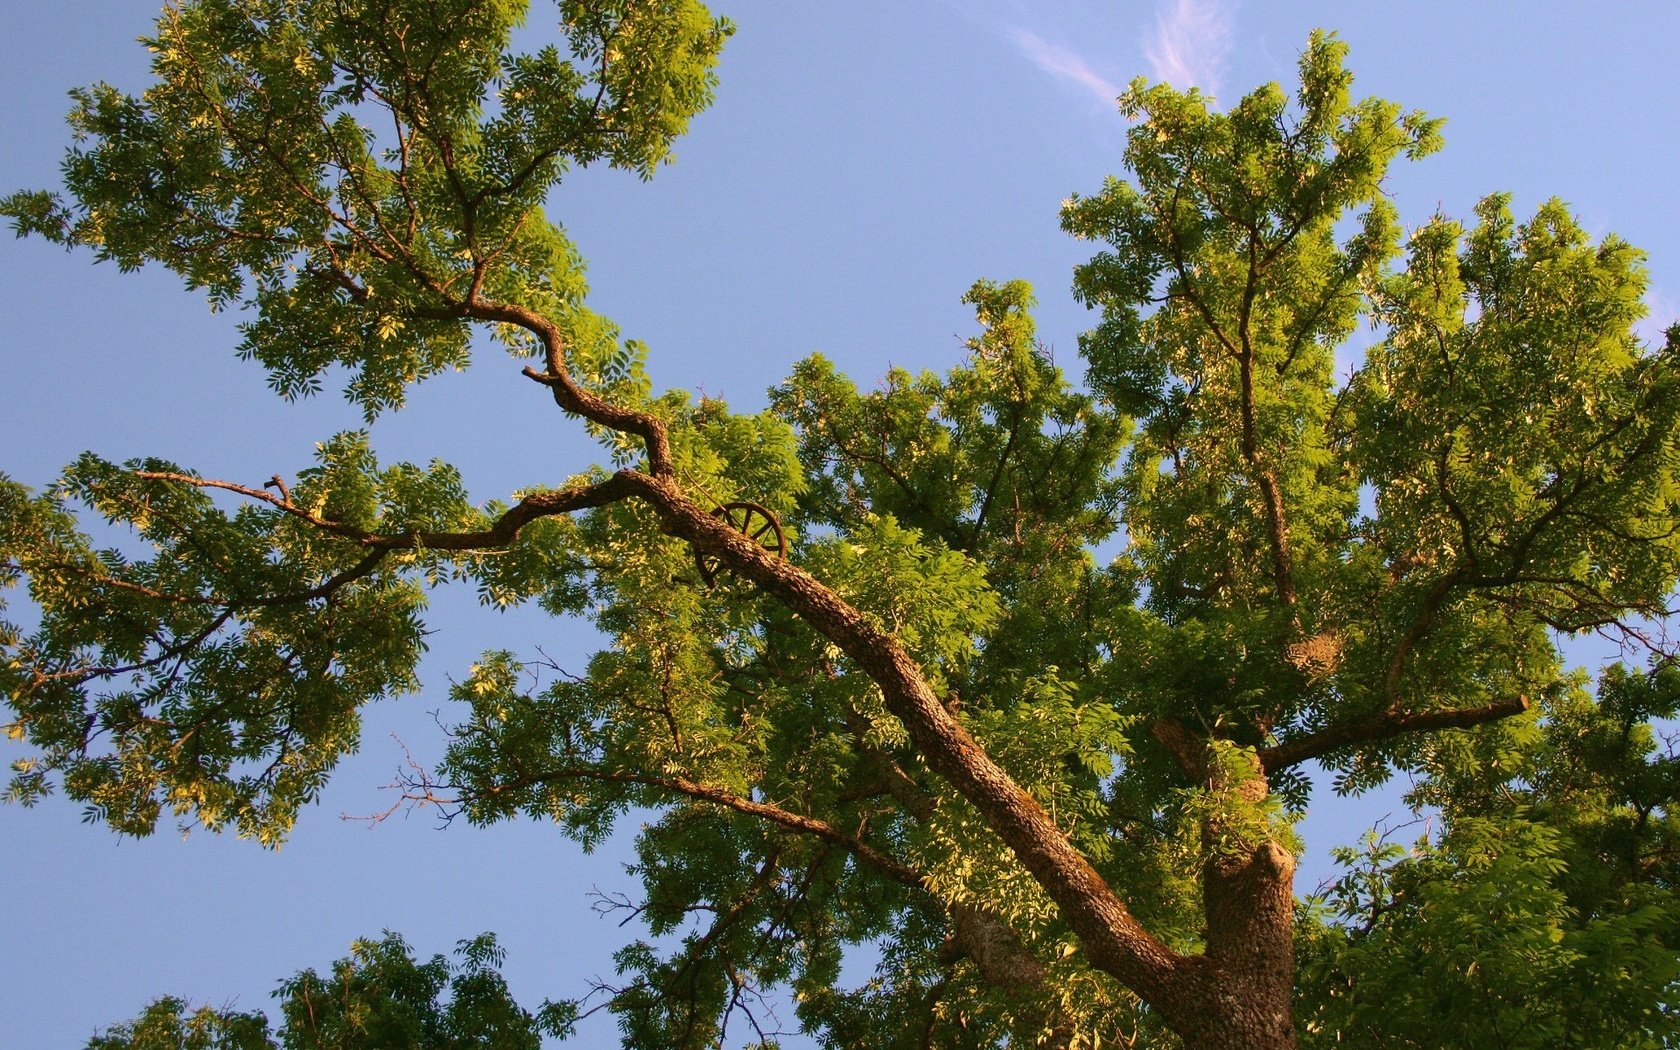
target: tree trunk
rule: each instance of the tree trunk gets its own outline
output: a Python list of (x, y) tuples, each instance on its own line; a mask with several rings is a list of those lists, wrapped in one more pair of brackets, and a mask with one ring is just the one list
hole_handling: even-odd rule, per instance
[[(1202, 829), (1206, 861), (1201, 878), (1205, 932), (1204, 971), (1188, 990), (1196, 1001), (1186, 1002), (1184, 994), (1175, 995), (1170, 1003), (1154, 1004), (1164, 1018), (1192, 1050), (1293, 1050), (1296, 1044), (1291, 1010), (1294, 978), (1293, 880), (1296, 862), (1291, 852), (1268, 837), (1240, 851), (1230, 850), (1231, 827), (1221, 828), (1222, 813), (1208, 817)], [(1177, 723), (1157, 724), (1156, 734), (1189, 773), (1225, 799), (1225, 805), (1242, 809), (1263, 805), (1270, 786), (1257, 759), (1235, 767), (1210, 760), (1206, 745), (1189, 737)]]
[(1217, 1001), (1205, 1011), (1205, 1024), (1182, 1032), (1189, 1046), (1214, 1050), (1292, 1050), (1296, 1045), (1291, 1009), (1294, 973), (1293, 936), (1293, 854), (1270, 840), (1257, 847), (1245, 861), (1210, 864), (1203, 878), (1204, 912), (1207, 922), (1207, 957), (1216, 973)]

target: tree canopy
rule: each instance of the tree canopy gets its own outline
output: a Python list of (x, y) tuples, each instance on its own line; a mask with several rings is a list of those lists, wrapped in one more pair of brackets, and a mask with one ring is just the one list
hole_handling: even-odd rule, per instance
[[(476, 823), (544, 819), (588, 847), (637, 813), (640, 938), (620, 950), (605, 998), (632, 1047), (702, 1047), (751, 1027), (762, 991), (790, 989), (801, 1025), (831, 1046), (1659, 1046), (1676, 1037), (1675, 763), (1652, 726), (1680, 710), (1680, 676), (1659, 633), (1676, 581), (1680, 326), (1655, 346), (1636, 336), (1646, 286), (1640, 252), (1615, 236), (1591, 237), (1557, 201), (1520, 220), (1496, 193), (1465, 224), (1438, 214), (1406, 233), (1383, 188), (1391, 167), (1439, 148), (1439, 120), (1354, 93), (1340, 41), (1312, 37), (1293, 94), (1267, 84), (1220, 112), (1200, 93), (1137, 81), (1125, 93), (1128, 175), (1065, 202), (1063, 228), (1095, 248), (1074, 289), (1099, 315), (1070, 378), (1038, 341), (1025, 283), (979, 279), (966, 295), (978, 330), (948, 373), (896, 371), (864, 390), (819, 355), (797, 363), (757, 414), (652, 385), (646, 350), (586, 305), (582, 261), (558, 221), (567, 174), (596, 164), (651, 178), (711, 91), (729, 25), (690, 0), (560, 0), (561, 44), (516, 51), (526, 5), (505, 0), (181, 0), (156, 23), (152, 87), (135, 96), (101, 84), (76, 93), (63, 191), (18, 191), (0, 205), (17, 229), (132, 269), (154, 261), (242, 319), (239, 349), (286, 399), (340, 387), (373, 427), (416, 384), (500, 343), (557, 409), (599, 439), (608, 465), (478, 503), (450, 464), (379, 463), (366, 430), (326, 436), (290, 478), (210, 479), (177, 462), (81, 457), (43, 492), (0, 478), (0, 583), (26, 583), (37, 624), (0, 625), (0, 689), (33, 756), (16, 762), (8, 796), (24, 804), (60, 790), (117, 831), (141, 836), (172, 819), (279, 843), (358, 737), (362, 707), (416, 689), (429, 589), (468, 585), (488, 607), (528, 604), (594, 622), (608, 642), (575, 677), (534, 654), (486, 652), (451, 690), (462, 712), (441, 765), (410, 778), (408, 799)], [(565, 1027), (579, 1003), (521, 1011), (498, 982), (494, 941), (467, 941), (459, 970), (388, 939), (282, 985), (282, 1046), (524, 1046)], [(1404, 772), (1439, 828), (1413, 845), (1372, 837), (1326, 894), (1296, 902), (1294, 822), (1312, 797), (1312, 761), (1352, 793)], [(271, 1046), (263, 1018), (162, 1000), (92, 1046)], [(1591, 681), (1564, 669), (1560, 641), (1584, 631), (1616, 632), (1650, 657)], [(841, 979), (846, 952), (872, 944), (883, 958), (862, 984)], [(1335, 363), (1362, 324), (1380, 336), (1347, 377)], [(341, 1017), (307, 1007), (334, 988)]]
[(349, 957), (335, 961), (326, 977), (308, 969), (281, 983), (274, 996), (281, 1000), (282, 1023), (278, 1043), (271, 1038), (268, 1019), (262, 1013), (189, 1006), (174, 997), (157, 1000), (135, 1021), (113, 1027), (88, 1043), (89, 1050), (332, 1050), (349, 1047), (412, 1048), (430, 1050), (539, 1050), (542, 1035), (563, 1032), (576, 1013), (568, 1004), (545, 1003), (535, 1016), (513, 1002), (497, 969), (504, 956), (492, 935), (482, 935), (457, 945), (458, 965), (440, 956), (418, 963), (401, 937), (388, 932), (381, 940), (356, 942)]

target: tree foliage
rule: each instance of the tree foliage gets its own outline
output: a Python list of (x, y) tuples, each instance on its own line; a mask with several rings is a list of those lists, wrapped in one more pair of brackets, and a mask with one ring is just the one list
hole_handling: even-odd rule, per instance
[[(651, 176), (710, 92), (726, 25), (690, 0), (561, 0), (561, 45), (514, 53), (525, 5), (485, 0), (185, 0), (166, 9), (153, 38), (155, 85), (137, 97), (103, 85), (77, 92), (64, 192), (17, 192), (0, 206), (19, 229), (133, 268), (154, 260), (244, 319), (240, 348), (288, 399), (337, 383), (373, 424), (416, 381), (465, 363), (479, 329), (527, 361), (525, 375), (600, 439), (612, 465), (478, 504), (449, 464), (379, 464), (364, 431), (328, 437), (291, 483), (211, 480), (175, 463), (81, 458), (46, 492), (0, 484), (0, 573), (28, 584), (39, 628), (4, 627), (0, 687), (34, 756), (18, 762), (9, 794), (25, 803), (60, 788), (118, 831), (144, 835), (167, 815), (278, 843), (358, 735), (358, 710), (374, 698), (414, 691), (428, 588), (468, 584), (492, 607), (525, 603), (592, 620), (609, 641), (578, 677), (511, 651), (486, 652), (452, 691), (462, 713), (441, 766), (408, 784), (410, 799), (478, 823), (537, 818), (592, 846), (626, 813), (651, 811), (635, 864), (647, 937), (620, 950), (607, 994), (630, 1046), (700, 1047), (757, 1024), (764, 989), (791, 988), (801, 1024), (834, 1046), (1129, 1045), (1661, 1045), (1675, 1030), (1674, 767), (1649, 725), (1675, 715), (1676, 674), (1654, 632), (1676, 582), (1680, 329), (1656, 348), (1635, 337), (1645, 283), (1639, 252), (1612, 236), (1593, 241), (1556, 201), (1522, 222), (1493, 194), (1468, 228), (1440, 215), (1405, 234), (1382, 186), (1392, 165), (1439, 148), (1439, 121), (1352, 93), (1342, 44), (1314, 35), (1293, 97), (1268, 84), (1221, 113), (1201, 94), (1136, 82), (1123, 97), (1130, 175), (1065, 203), (1064, 229), (1098, 248), (1073, 285), (1100, 320), (1079, 342), (1085, 374), (1070, 379), (1037, 341), (1027, 285), (980, 280), (968, 292), (979, 330), (947, 374), (897, 372), (865, 391), (819, 356), (798, 363), (756, 415), (651, 386), (642, 349), (585, 306), (581, 260), (545, 207), (563, 208), (565, 174), (594, 163)], [(1295, 908), (1293, 821), (1307, 805), (1312, 760), (1352, 793), (1405, 770), (1438, 826), (1410, 849), (1376, 838), (1324, 895)], [(449, 973), (388, 940), (283, 987), (284, 1011), (337, 980), (378, 1020), (435, 1045), (484, 1045), (435, 1001)], [(264, 1045), (259, 1020), (162, 1001), (107, 1045)], [(1649, 643), (1651, 668), (1607, 672), (1594, 693), (1562, 666), (1560, 638), (1594, 629)], [(473, 954), (453, 996), (534, 1032)], [(786, 535), (786, 557), (713, 511), (741, 501)], [(872, 979), (843, 984), (841, 958), (863, 944), (883, 952)], [(98, 549), (78, 522), (91, 512), (134, 538)], [(1362, 324), (1377, 333), (1362, 362), (1347, 356)]]
[(356, 941), (350, 956), (336, 961), (326, 976), (307, 969), (281, 983), (275, 993), (282, 1019), (277, 1041), (270, 1033), (268, 1019), (260, 1013), (201, 1007), (193, 1009), (177, 998), (157, 1000), (135, 1021), (116, 1026), (89, 1041), (90, 1050), (538, 1050), (543, 1035), (563, 1035), (576, 1013), (568, 1006), (547, 1004), (534, 1016), (513, 1002), (498, 969), (505, 955), (489, 933), (458, 944), (458, 965), (440, 955), (419, 963), (399, 936), (388, 932), (380, 941)]
[(1387, 1046), (1483, 1045), (1655, 1047), (1669, 1045), (1680, 1032), (1670, 1001), (1677, 977), (1674, 828), (1665, 811), (1674, 797), (1676, 761), (1661, 748), (1649, 722), (1672, 720), (1680, 709), (1680, 678), (1671, 666), (1644, 676), (1617, 667), (1605, 672), (1596, 702), (1579, 681), (1565, 683), (1545, 706), (1545, 720), (1493, 753), (1452, 756), (1413, 801), (1439, 811), (1445, 830), (1408, 848), (1373, 833), (1363, 848), (1337, 851), (1346, 872), (1318, 902), (1323, 925), (1304, 939), (1303, 999), (1314, 1013), (1303, 1022), (1328, 1045)]

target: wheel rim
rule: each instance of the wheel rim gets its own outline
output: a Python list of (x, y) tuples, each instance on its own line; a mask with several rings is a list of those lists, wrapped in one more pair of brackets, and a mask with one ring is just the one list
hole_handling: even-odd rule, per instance
[[(787, 547), (785, 533), (777, 516), (764, 505), (745, 501), (725, 503), (712, 511), (712, 516), (718, 518), (759, 546), (779, 558), (786, 559)], [(697, 569), (707, 588), (714, 587), (721, 565), (717, 558), (697, 551), (695, 556)]]

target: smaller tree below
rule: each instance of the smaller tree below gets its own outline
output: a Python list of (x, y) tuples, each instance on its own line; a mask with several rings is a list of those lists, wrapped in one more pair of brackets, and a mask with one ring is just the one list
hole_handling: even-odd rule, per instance
[(387, 932), (380, 941), (356, 941), (349, 956), (336, 961), (325, 976), (308, 969), (282, 982), (274, 994), (283, 1023), (273, 1036), (263, 1013), (189, 1006), (181, 1000), (169, 997), (154, 1002), (137, 1020), (114, 1027), (88, 1042), (86, 1050), (539, 1050), (544, 1035), (563, 1036), (576, 1014), (572, 1006), (547, 1003), (533, 1016), (515, 1004), (498, 969), (505, 955), (489, 933), (459, 944), (454, 963), (440, 955), (419, 963), (399, 936)]

